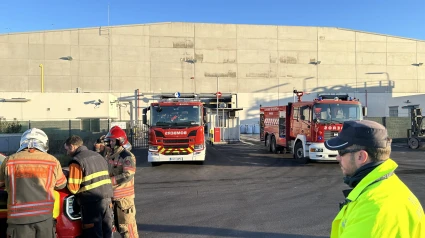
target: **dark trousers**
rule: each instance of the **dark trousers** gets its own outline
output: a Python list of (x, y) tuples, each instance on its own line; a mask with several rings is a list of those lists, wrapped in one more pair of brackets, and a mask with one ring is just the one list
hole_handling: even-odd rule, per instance
[(100, 238), (112, 238), (113, 216), (113, 212), (111, 198), (106, 198), (108, 199), (103, 199), (96, 202), (90, 203), (86, 203), (81, 205), (82, 224), (82, 233), (83, 231), (82, 237), (93, 238), (99, 237)]
[(35, 238), (53, 238), (56, 236), (53, 222), (53, 218), (52, 218), (47, 219), (47, 220), (35, 223), (27, 224), (8, 224), (7, 231), (7, 237), (10, 238), (18, 238), (22, 237)]

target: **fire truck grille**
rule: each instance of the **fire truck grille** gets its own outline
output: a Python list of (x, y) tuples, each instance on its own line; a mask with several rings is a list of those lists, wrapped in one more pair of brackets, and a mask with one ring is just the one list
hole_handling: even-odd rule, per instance
[(164, 143), (189, 143), (189, 139), (164, 139)]
[(173, 150), (175, 151), (165, 151), (164, 154), (167, 155), (188, 155), (189, 153), (188, 151), (184, 150), (179, 151)]
[(187, 155), (191, 154), (194, 150), (195, 149), (187, 144), (182, 144), (180, 145), (169, 145), (159, 146), (159, 148), (158, 149), (161, 154), (168, 155)]
[(172, 148), (188, 148), (189, 146), (190, 145), (186, 144), (172, 145), (163, 144), (165, 145), (163, 146), (165, 149)]
[(336, 131), (325, 131), (324, 134), (324, 140), (328, 140), (337, 136), (338, 136), (338, 133), (340, 132)]

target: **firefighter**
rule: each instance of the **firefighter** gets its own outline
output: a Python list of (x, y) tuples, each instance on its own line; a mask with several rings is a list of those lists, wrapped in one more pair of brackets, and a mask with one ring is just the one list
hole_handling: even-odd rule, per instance
[(101, 154), (103, 153), (105, 148), (104, 143), (104, 139), (106, 135), (102, 135), (99, 139), (97, 139), (93, 146), (94, 147), (93, 150)]
[(0, 167), (0, 187), (5, 187), (8, 193), (7, 237), (28, 237), (51, 238), (55, 237), (55, 232), (52, 213), (53, 215), (54, 201), (53, 190), (59, 190), (65, 188), (67, 181), (59, 161), (53, 156), (47, 153), (48, 149), (48, 137), (41, 129), (33, 128), (24, 132), (21, 137), (20, 143), (20, 147), (16, 153), (7, 157)]
[(315, 109), (314, 107), (314, 112), (313, 119), (315, 119), (319, 122), (321, 118), (321, 114), (322, 108), (318, 107), (316, 107)]
[(334, 113), (333, 112), (333, 111), (328, 104), (329, 107), (326, 108), (326, 115), (327, 119), (328, 119), (332, 118)]
[(104, 157), (106, 157), (106, 156), (108, 152), (108, 147), (105, 146), (105, 144), (104, 140), (106, 135), (102, 135), (99, 139), (98, 138), (94, 144), (94, 151), (95, 151)]
[(64, 146), (68, 154), (74, 158), (69, 165), (69, 169), (68, 188), (71, 193), (75, 194), (76, 198), (76, 202), (80, 205), (82, 217), (82, 228), (83, 237), (112, 237), (113, 219), (112, 201), (111, 200), (113, 194), (111, 182), (109, 175), (107, 162), (101, 155), (93, 151), (88, 150), (83, 144), (83, 140), (78, 136), (73, 135), (67, 139)]
[(106, 145), (110, 148), (107, 158), (109, 165), (109, 171), (113, 187), (113, 198), (115, 223), (118, 230), (122, 237), (138, 237), (137, 223), (135, 218), (136, 212), (134, 201), (134, 177), (136, 170), (136, 160), (134, 155), (122, 146), (129, 144), (126, 134), (119, 126), (113, 126), (105, 138)]
[(172, 114), (171, 115), (171, 120), (170, 118), (171, 122), (173, 122), (179, 117), (178, 113), (174, 113)]

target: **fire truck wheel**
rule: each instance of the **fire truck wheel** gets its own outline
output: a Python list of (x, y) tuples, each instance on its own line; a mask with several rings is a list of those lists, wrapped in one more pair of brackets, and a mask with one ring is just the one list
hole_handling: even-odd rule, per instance
[(298, 162), (302, 164), (304, 164), (308, 163), (309, 159), (306, 157), (304, 155), (303, 147), (301, 142), (297, 142), (295, 145), (294, 152), (294, 159)]
[(267, 135), (266, 140), (266, 148), (270, 153), (271, 151), (271, 136), (269, 135)]
[(276, 154), (278, 152), (276, 146), (276, 140), (274, 136), (272, 136), (272, 138), (270, 148), (271, 152)]

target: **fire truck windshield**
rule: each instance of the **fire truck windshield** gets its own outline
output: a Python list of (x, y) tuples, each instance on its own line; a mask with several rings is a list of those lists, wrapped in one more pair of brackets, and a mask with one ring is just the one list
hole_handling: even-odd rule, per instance
[(357, 104), (327, 104), (322, 103), (314, 105), (313, 114), (313, 120), (324, 123), (338, 122), (342, 122), (350, 120), (362, 120), (363, 118), (361, 106)]
[(198, 126), (201, 124), (200, 115), (200, 110), (199, 106), (184, 106), (178, 105), (180, 106), (153, 106), (151, 113), (151, 125), (154, 126)]

